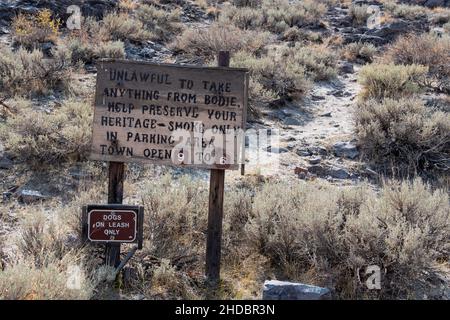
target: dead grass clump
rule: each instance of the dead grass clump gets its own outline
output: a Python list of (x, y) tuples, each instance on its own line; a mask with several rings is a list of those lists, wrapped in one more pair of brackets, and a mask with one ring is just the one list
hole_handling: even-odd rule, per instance
[(450, 146), (450, 117), (447, 113), (427, 108), (419, 99), (403, 99), (399, 100), (387, 99), (381, 102), (370, 100), (359, 105), (355, 112), (355, 119), (356, 133), (361, 147), (368, 158), (378, 164), (386, 166), (393, 165), (400, 170), (412, 173), (435, 169), (448, 170), (449, 166)]
[(67, 161), (79, 161), (85, 159), (89, 150), (91, 129), (92, 109), (88, 103), (72, 101), (65, 101), (62, 106), (55, 109), (48, 113), (38, 110), (33, 109), (32, 105), (26, 104), (20, 109), (15, 117), (8, 118), (6, 125), (3, 129), (5, 131), (2, 135), (1, 139), (7, 150), (19, 158), (35, 164), (41, 165)]
[(411, 96), (420, 92), (422, 88), (428, 71), (427, 67), (415, 64), (409, 65), (381, 64), (377, 63), (364, 66), (361, 70), (359, 76), (359, 82), (363, 85), (362, 99), (373, 98), (381, 99), (386, 98), (398, 98)]
[[(90, 299), (93, 293), (91, 284), (89, 279), (87, 279), (82, 271), (78, 272), (78, 264), (74, 264), (72, 269), (68, 269), (66, 264), (61, 262), (55, 261), (49, 264), (44, 267), (38, 268), (28, 261), (21, 261), (11, 265), (7, 266), (4, 271), (0, 270), (0, 299), (9, 300), (71, 300), (78, 299), (83, 300)], [(75, 274), (70, 274), (69, 270), (74, 270)]]
[(417, 5), (410, 5), (401, 3), (397, 3), (391, 0), (389, 1), (383, 1), (384, 9), (392, 16), (397, 18), (401, 18), (409, 20), (416, 20), (420, 18), (427, 17), (427, 15), (431, 13), (431, 10), (423, 6)]
[(401, 37), (393, 44), (389, 48), (382, 59), (388, 63), (402, 64), (407, 65), (422, 65), (428, 67), (429, 77), (427, 85), (442, 91), (450, 92), (450, 36), (437, 37), (431, 34), (422, 34), (420, 35), (413, 34)]
[(56, 43), (59, 33), (59, 29), (62, 22), (58, 19), (54, 18), (52, 12), (48, 9), (44, 9), (33, 15), (18, 14), (13, 20), (12, 25), (12, 36), (14, 42), (31, 50), (32, 49), (39, 48), (39, 45), (46, 42)]
[(266, 32), (245, 31), (233, 26), (226, 26), (217, 23), (203, 30), (200, 30), (193, 28), (186, 29), (171, 45), (173, 49), (188, 53), (193, 54), (211, 59), (221, 50), (236, 52), (242, 50), (250, 52), (257, 52), (267, 44), (269, 36)]
[(0, 48), (0, 89), (8, 95), (13, 96), (17, 95), (22, 96), (29, 96), (47, 94), (57, 90), (65, 92), (70, 91), (71, 87), (71, 59), (69, 50), (63, 46), (59, 46), (53, 53), (53, 59), (45, 59), (42, 51), (38, 50), (28, 51), (24, 49), (19, 49), (16, 53), (8, 48)]

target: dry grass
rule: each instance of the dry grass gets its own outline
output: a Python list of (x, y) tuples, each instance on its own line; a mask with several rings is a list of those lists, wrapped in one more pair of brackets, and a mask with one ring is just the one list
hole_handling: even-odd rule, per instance
[(96, 59), (109, 58), (120, 59), (124, 59), (126, 55), (125, 50), (124, 43), (121, 41), (112, 41), (106, 42), (96, 43), (89, 41), (85, 41), (80, 38), (75, 37), (67, 40), (67, 46), (71, 53), (71, 58), (72, 64), (76, 65), (80, 62), (85, 63), (93, 63)]
[(450, 37), (446, 35), (442, 37), (437, 37), (431, 34), (423, 34), (419, 35), (411, 34), (400, 38), (393, 44), (389, 48), (386, 52), (382, 60), (388, 63), (393, 63), (397, 64), (410, 65), (414, 64), (428, 67), (429, 77), (427, 85), (438, 90), (450, 93)]
[(1, 140), (7, 150), (19, 158), (27, 161), (31, 164), (42, 166), (45, 164), (58, 163), (66, 161), (78, 161), (86, 159), (90, 144), (91, 125), (92, 115), (92, 109), (89, 103), (73, 101), (69, 101), (63, 102), (62, 106), (56, 108), (49, 113), (34, 109), (28, 102), (23, 101), (14, 103), (16, 104), (17, 114), (13, 117), (8, 118), (6, 123), (2, 130)]
[(268, 34), (264, 32), (248, 31), (243, 31), (237, 27), (222, 25), (216, 23), (206, 29), (201, 30), (194, 28), (187, 29), (179, 36), (175, 40), (171, 45), (173, 49), (211, 59), (221, 50), (231, 51), (233, 53), (242, 50), (250, 52), (257, 52), (267, 44), (269, 38)]
[(427, 67), (415, 64), (409, 65), (381, 64), (371, 64), (363, 67), (360, 72), (359, 77), (359, 81), (363, 87), (363, 91), (360, 96), (364, 99), (371, 98), (376, 98), (380, 99), (387, 98), (397, 98), (415, 95), (420, 92), (428, 71)]
[[(342, 189), (325, 183), (276, 183), (229, 185), (226, 194), (223, 239), (223, 282), (217, 298), (254, 298), (260, 296), (262, 282), (275, 274), (280, 278), (331, 287), (336, 298), (407, 298), (413, 296), (415, 285), (433, 276), (432, 266), (437, 259), (448, 257), (450, 248), (447, 240), (450, 234), (448, 194), (441, 190), (433, 191), (419, 180), (409, 183), (388, 182), (378, 194), (366, 186)], [(126, 295), (139, 293), (150, 299), (204, 298), (208, 296), (203, 276), (207, 206), (207, 183), (184, 177), (175, 180), (168, 175), (159, 180), (150, 180), (140, 188), (141, 203), (145, 206), (144, 247), (128, 264), (132, 271), (121, 293)], [(88, 252), (77, 242), (68, 245), (67, 234), (76, 234), (80, 204), (99, 201), (104, 195), (94, 188), (80, 193), (80, 197), (65, 206), (53, 204), (54, 214), (45, 213), (44, 208), (35, 206), (24, 209), (18, 216), (22, 242), (27, 243), (16, 248), (0, 273), (0, 298), (26, 299), (47, 298), (60, 299), (93, 297), (92, 292), (101, 290), (108, 272), (94, 261), (94, 251)], [(386, 271), (382, 279), (382, 290), (372, 293), (361, 283), (355, 281), (357, 269), (376, 264)], [(81, 288), (74, 291), (65, 287), (70, 275), (67, 271), (69, 266), (81, 267)], [(25, 256), (30, 259), (25, 262), (20, 258)], [(67, 218), (75, 223), (66, 224)], [(8, 245), (16, 240), (9, 239)]]
[(25, 96), (42, 95), (57, 91), (69, 92), (71, 88), (71, 61), (70, 52), (65, 46), (60, 46), (54, 50), (52, 59), (45, 59), (42, 51), (38, 50), (28, 51), (24, 49), (19, 49), (16, 53), (8, 48), (0, 48), (0, 90), (6, 94), (12, 96), (16, 95)]
[(414, 99), (397, 100), (387, 99), (382, 102), (370, 100), (357, 107), (355, 113), (355, 121), (356, 133), (359, 143), (365, 154), (371, 161), (386, 167), (392, 166), (402, 173), (415, 173), (424, 171), (443, 170), (448, 170), (450, 166), (450, 117), (448, 113), (428, 109), (420, 100)]
[(97, 31), (101, 39), (105, 41), (124, 41), (143, 42), (149, 40), (155, 39), (155, 34), (145, 28), (144, 23), (140, 20), (127, 13), (110, 13), (105, 16), (101, 22), (100, 20), (99, 26), (91, 25), (94, 29), (99, 29)]

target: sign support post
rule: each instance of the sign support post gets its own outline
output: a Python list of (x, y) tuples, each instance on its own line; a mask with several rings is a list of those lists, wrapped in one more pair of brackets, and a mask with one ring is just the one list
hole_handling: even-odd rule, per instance
[[(206, 263), (205, 272), (208, 282), (215, 285), (219, 283), (220, 279), (221, 242), (222, 238), (223, 212), (224, 190), (225, 170), (215, 169), (210, 170), (210, 186), (209, 201), (208, 224), (207, 238), (206, 255)], [(229, 67), (230, 59), (230, 55), (229, 51), (220, 51), (218, 55), (218, 67)]]
[[(124, 163), (120, 162), (110, 162), (109, 165), (108, 197), (108, 204), (121, 204), (123, 200), (123, 193), (124, 171), (125, 167)], [(112, 267), (118, 267), (120, 263), (120, 243), (107, 243), (105, 249), (105, 264)]]

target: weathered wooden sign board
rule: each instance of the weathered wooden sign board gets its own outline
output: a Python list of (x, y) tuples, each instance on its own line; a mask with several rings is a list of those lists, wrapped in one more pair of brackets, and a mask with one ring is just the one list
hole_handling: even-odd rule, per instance
[(110, 205), (88, 205), (83, 207), (82, 224), (82, 231), (84, 240), (100, 243), (138, 243), (139, 249), (142, 248), (143, 222), (143, 207), (135, 206), (108, 204)]
[(243, 155), (243, 137), (239, 130), (245, 128), (247, 107), (248, 73), (246, 69), (219, 67), (199, 67), (146, 63), (129, 61), (105, 60), (98, 63), (98, 68), (91, 156), (93, 160), (120, 162), (138, 162), (215, 169), (238, 169)]

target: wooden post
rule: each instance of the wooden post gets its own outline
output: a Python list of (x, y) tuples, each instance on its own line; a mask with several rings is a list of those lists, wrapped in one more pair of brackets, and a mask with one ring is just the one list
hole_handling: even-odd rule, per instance
[[(124, 167), (125, 168), (124, 163), (118, 162), (110, 162), (109, 165), (108, 197), (108, 203), (113, 204), (121, 204), (123, 200)], [(114, 267), (118, 267), (120, 263), (120, 243), (111, 243), (106, 245), (105, 252), (105, 264)]]
[[(219, 284), (220, 276), (221, 244), (222, 236), (223, 212), (224, 190), (225, 174), (225, 170), (212, 169), (210, 172), (210, 185), (209, 202), (208, 223), (205, 272), (208, 282), (215, 285)], [(218, 55), (218, 66), (223, 67), (228, 67), (230, 62), (230, 55), (228, 51), (220, 51)]]

